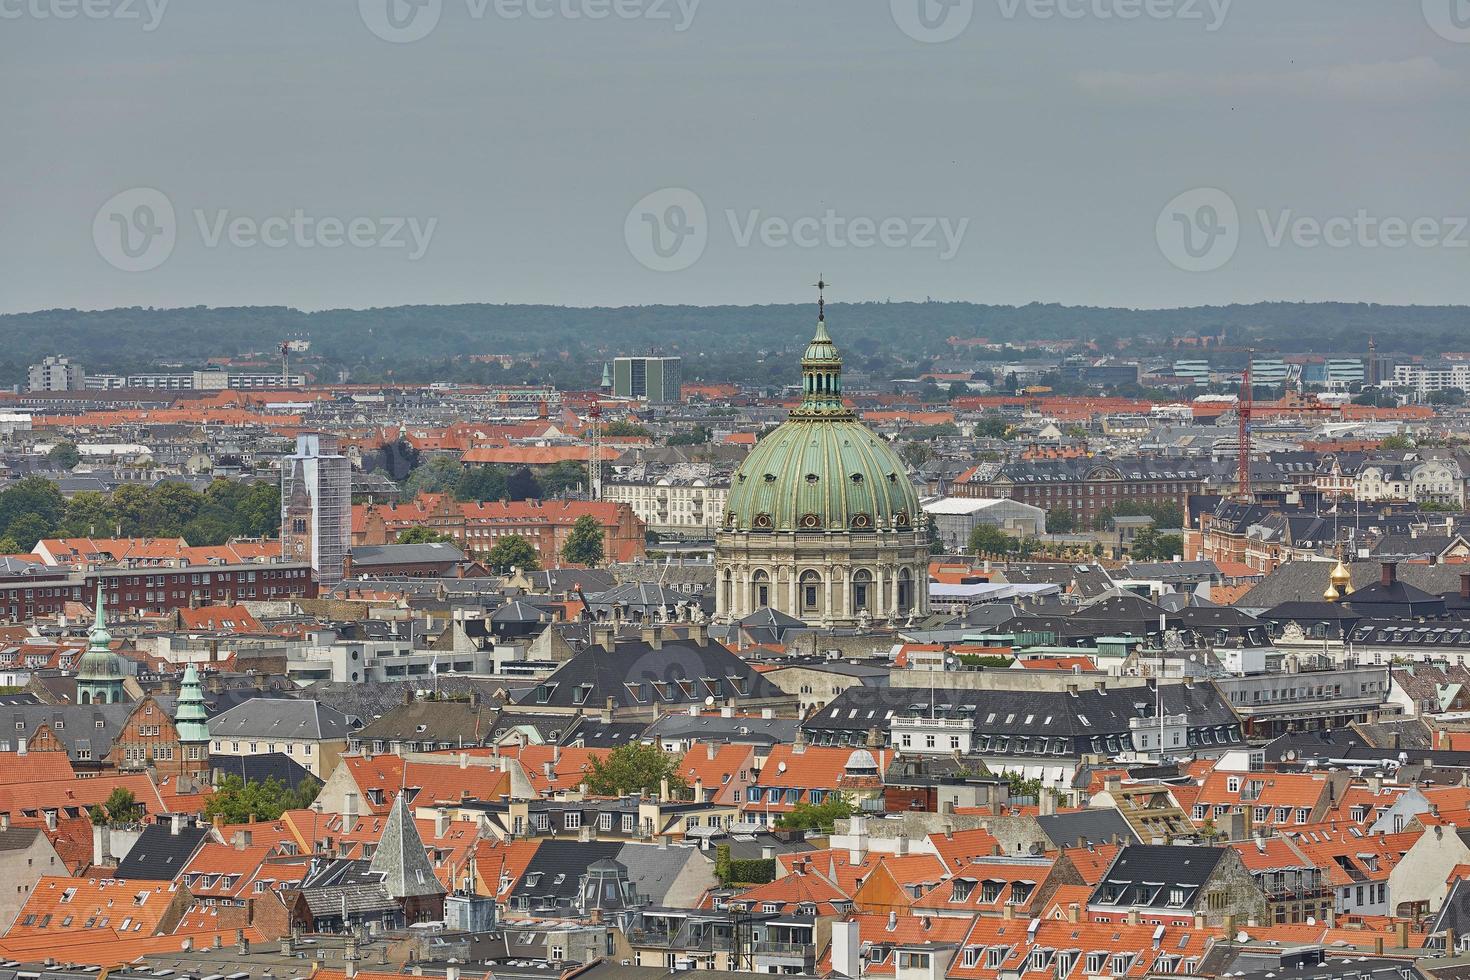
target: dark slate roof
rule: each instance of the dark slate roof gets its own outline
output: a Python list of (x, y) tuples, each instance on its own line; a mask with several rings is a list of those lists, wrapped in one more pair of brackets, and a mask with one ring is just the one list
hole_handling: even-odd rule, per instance
[(354, 738), (363, 741), (394, 741), (448, 743), (457, 747), (484, 745), (499, 713), (495, 708), (462, 701), (434, 700), (416, 700), (410, 704), (401, 704), (391, 709), (356, 732)]
[(704, 714), (693, 716), (682, 713), (672, 713), (664, 715), (647, 728), (646, 733), (650, 739), (696, 739), (702, 742), (710, 741), (765, 745), (794, 742), (798, 726), (797, 719), (791, 718), (722, 717)]
[(615, 748), (641, 739), (647, 727), (644, 722), (603, 722), (598, 715), (589, 715), (582, 718), (563, 742), (579, 743), (586, 748)]
[[(664, 640), (658, 649), (641, 640), (618, 642), (612, 652), (597, 644), (589, 645), (533, 688), (513, 698), (518, 705), (597, 709), (603, 707), (609, 698), (616, 707), (661, 707), (704, 703), (708, 696), (717, 701), (734, 696), (746, 699), (784, 698), (783, 692), (723, 646), (712, 642), (704, 644), (682, 640)], [(736, 689), (735, 680), (742, 681), (744, 690)]]
[(10, 827), (0, 831), (0, 851), (24, 850), (34, 844), (38, 836), (44, 836), (44, 832), (38, 828), (32, 827)]
[(181, 827), (176, 835), (170, 825), (154, 824), (146, 827), (132, 848), (119, 864), (114, 878), (171, 882), (184, 868), (209, 835), (210, 831), (207, 827)]
[(425, 543), (421, 544), (362, 545), (350, 548), (354, 564), (371, 566), (389, 564), (430, 564), (440, 562), (459, 562), (464, 560), (465, 554), (454, 545), (446, 543)]
[[(312, 698), (341, 712), (345, 715), (367, 722), (384, 715), (403, 704), (407, 698), (417, 695), (422, 688), (421, 683), (405, 682), (319, 682), (308, 689)], [(505, 688), (503, 682), (463, 675), (441, 674), (436, 683), (441, 694), (449, 698), (478, 693), (483, 704), (497, 704), (501, 701), (497, 694)]]
[(314, 777), (311, 773), (288, 755), (281, 753), (267, 753), (256, 755), (240, 755), (236, 756), (211, 753), (210, 758), (211, 770), (221, 777), (231, 775), (239, 776), (247, 782), (264, 782), (268, 779), (274, 779), (283, 786), (294, 787)]
[[(1118, 900), (1107, 904), (1125, 907), (1165, 909), (1168, 905), (1170, 888), (1182, 886), (1196, 892), (1206, 884), (1224, 856), (1225, 848), (1135, 844), (1125, 847), (1119, 852), (1094, 893), (1091, 901), (1097, 904), (1111, 886), (1122, 888)], [(1187, 894), (1184, 908), (1193, 908), (1196, 894)]]
[(527, 578), (530, 582), (534, 591), (552, 594), (564, 594), (574, 592), (579, 586), (584, 593), (604, 592), (612, 588), (617, 581), (609, 571), (597, 569), (579, 569), (559, 568), (528, 573)]
[(1037, 817), (1038, 826), (1055, 848), (1061, 849), (1096, 844), (1114, 843), (1135, 844), (1139, 842), (1137, 836), (1118, 810), (1110, 808), (1099, 808)]
[(297, 739), (345, 739), (355, 727), (345, 714), (319, 701), (272, 698), (254, 698), (209, 720), (210, 738)]
[(128, 703), (112, 705), (65, 705), (31, 704), (12, 705), (0, 710), (0, 721), (9, 737), (33, 739), (36, 729), (43, 724), (47, 725), (64, 745), (70, 759), (75, 762), (102, 759), (111, 751), (114, 738), (119, 734), (135, 705)]
[[(1294, 561), (1281, 564), (1234, 604), (1243, 609), (1268, 609), (1288, 601), (1319, 601), (1327, 587), (1334, 563), (1326, 561)], [(1401, 564), (1396, 571), (1399, 580), (1436, 595), (1457, 591), (1460, 584), (1459, 575), (1464, 566), (1440, 564), (1435, 565)], [(1360, 589), (1380, 580), (1382, 567), (1376, 562), (1353, 562), (1349, 566), (1354, 589)]]

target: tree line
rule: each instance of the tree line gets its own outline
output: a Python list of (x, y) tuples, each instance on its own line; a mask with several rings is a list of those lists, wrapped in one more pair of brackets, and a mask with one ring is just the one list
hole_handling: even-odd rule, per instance
[(246, 483), (219, 479), (201, 492), (186, 484), (165, 482), (150, 486), (123, 484), (109, 494), (87, 491), (65, 497), (54, 482), (34, 475), (22, 479), (0, 493), (0, 553), (12, 554), (31, 551), (42, 538), (75, 537), (182, 537), (195, 546), (221, 545), (236, 537), (275, 536), (280, 529), (280, 488), (273, 482)]

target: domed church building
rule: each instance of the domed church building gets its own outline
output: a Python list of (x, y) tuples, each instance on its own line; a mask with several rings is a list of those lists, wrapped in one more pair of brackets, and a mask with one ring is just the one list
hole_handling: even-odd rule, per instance
[(802, 358), (803, 400), (786, 421), (760, 441), (732, 476), (726, 509), (715, 537), (716, 619), (730, 623), (767, 606), (817, 627), (864, 626), (886, 621), (896, 623), (928, 613), (927, 573), (928, 547), (919, 501), (902, 462), (885, 440), (868, 430), (842, 401), (841, 357), (825, 326), (824, 303), (820, 299), (817, 329)]

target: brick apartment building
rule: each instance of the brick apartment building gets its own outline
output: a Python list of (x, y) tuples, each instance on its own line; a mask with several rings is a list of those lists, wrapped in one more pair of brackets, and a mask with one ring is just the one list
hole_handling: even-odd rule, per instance
[(55, 567), (38, 573), (24, 572), (0, 576), (0, 621), (18, 622), (63, 612), (67, 602), (91, 603), (101, 586), (107, 608), (114, 613), (169, 612), (194, 605), (229, 604), (244, 600), (318, 597), (317, 584), (310, 565), (304, 562), (252, 562), (239, 564), (121, 566), (74, 571)]
[(986, 498), (1008, 498), (1049, 511), (1055, 508), (1069, 509), (1082, 527), (1090, 526), (1098, 514), (1125, 502), (1146, 505), (1174, 504), (1185, 511), (1190, 494), (1201, 494), (1215, 474), (1195, 461), (1142, 457), (1116, 460), (1072, 459), (982, 463), (960, 475), (950, 486), (950, 494), (959, 497)]
[(645, 526), (628, 503), (561, 500), (533, 501), (459, 502), (444, 494), (425, 494), (407, 503), (390, 506), (363, 504), (353, 506), (352, 545), (391, 544), (400, 532), (419, 525), (450, 536), (456, 545), (470, 557), (484, 557), (502, 537), (513, 536), (524, 538), (536, 548), (542, 568), (561, 565), (561, 552), (576, 520), (585, 515), (594, 516), (603, 530), (605, 559), (610, 562), (627, 562), (644, 555)]

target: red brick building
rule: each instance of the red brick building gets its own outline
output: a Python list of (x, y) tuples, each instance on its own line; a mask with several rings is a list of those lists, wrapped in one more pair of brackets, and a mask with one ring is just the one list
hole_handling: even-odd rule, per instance
[(24, 622), (35, 616), (60, 614), (68, 602), (92, 603), (100, 585), (107, 608), (113, 613), (168, 612), (196, 605), (230, 604), (245, 600), (260, 600), (291, 597), (315, 598), (319, 590), (310, 565), (304, 562), (254, 563), (237, 564), (186, 564), (171, 566), (150, 565), (138, 567), (95, 568), (79, 573), (59, 569), (39, 575), (13, 575), (0, 579), (0, 621)]
[(394, 506), (354, 505), (352, 521), (352, 544), (357, 545), (391, 544), (402, 531), (419, 525), (448, 535), (470, 557), (484, 557), (502, 537), (517, 536), (525, 539), (536, 548), (542, 568), (562, 565), (561, 552), (578, 518), (591, 515), (603, 529), (605, 559), (610, 562), (627, 562), (644, 555), (645, 526), (627, 503), (577, 501), (459, 502), (446, 495), (421, 495), (417, 500)]

